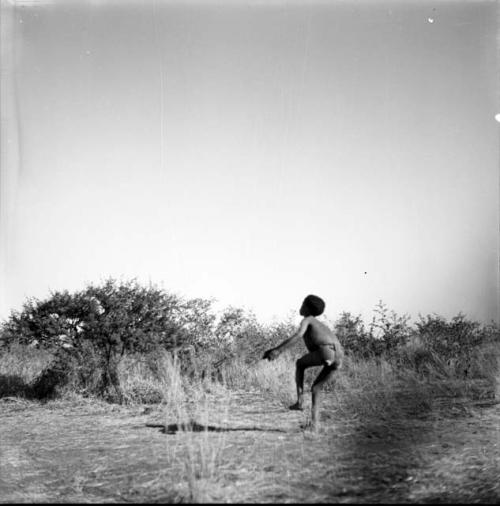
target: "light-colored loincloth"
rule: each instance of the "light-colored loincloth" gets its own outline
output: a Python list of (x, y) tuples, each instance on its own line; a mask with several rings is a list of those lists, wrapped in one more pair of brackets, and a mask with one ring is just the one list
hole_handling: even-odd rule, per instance
[(318, 345), (318, 351), (320, 354), (321, 358), (325, 364), (325, 365), (330, 366), (336, 363), (339, 368), (341, 364), (336, 355), (335, 345), (331, 344), (324, 345)]

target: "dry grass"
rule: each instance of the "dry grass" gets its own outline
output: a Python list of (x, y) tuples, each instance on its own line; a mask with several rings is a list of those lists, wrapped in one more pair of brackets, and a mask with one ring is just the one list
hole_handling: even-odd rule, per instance
[(243, 361), (239, 360), (233, 362), (223, 370), (223, 379), (224, 383), (228, 388), (238, 390), (248, 390), (257, 389), (265, 394), (278, 398), (283, 406), (288, 406), (295, 402), (296, 390), (294, 376), (295, 362), (287, 353), (280, 357), (271, 363), (267, 361), (260, 361), (250, 366), (246, 365)]
[(9, 397), (19, 397), (24, 398), (31, 396), (31, 385), (39, 375), (50, 363), (52, 359), (52, 355), (48, 352), (19, 345), (13, 345), (9, 351), (1, 354), (0, 361), (0, 398)]
[[(301, 430), (310, 413), (289, 412), (286, 407), (295, 400), (294, 360), (286, 355), (271, 363), (262, 361), (250, 366), (235, 362), (222, 372), (223, 383), (183, 378), (177, 358), (165, 353), (153, 357), (129, 356), (121, 363), (119, 372), (127, 405), (119, 406), (79, 396), (66, 387), (60, 399), (41, 404), (7, 397), (2, 404), (3, 452), (0, 497), (19, 502), (114, 502), (118, 501), (205, 502), (357, 502), (463, 500), (478, 498), (486, 502), (500, 498), (500, 489), (495, 476), (500, 464), (498, 433), (499, 413), (495, 405), (485, 412), (473, 402), (494, 395), (498, 384), (498, 370), (490, 359), (493, 349), (477, 354), (492, 368), (483, 367), (484, 378), (478, 382), (455, 378), (452, 371), (440, 370), (424, 376), (411, 369), (399, 370), (384, 360), (366, 362), (347, 359), (334, 385), (326, 394), (322, 410), (323, 430), (316, 434)], [(29, 385), (51, 358), (34, 351), (27, 356), (18, 350), (0, 359), (0, 373), (17, 376)], [(317, 372), (317, 368), (305, 377), (308, 385)]]
[[(426, 420), (408, 419), (399, 423), (371, 425), (371, 431), (361, 431), (355, 419), (338, 418), (334, 407), (335, 395), (328, 394), (322, 414), (325, 429), (316, 435), (299, 430), (306, 414), (286, 411), (277, 399), (258, 392), (200, 392), (197, 399), (186, 400), (183, 413), (173, 414), (166, 404), (156, 406), (146, 415), (143, 406), (121, 406), (77, 398), (53, 401), (43, 404), (24, 401), (20, 405), (5, 403), (2, 410), (2, 467), (0, 492), (5, 501), (30, 502), (157, 502), (395, 502), (425, 502), (435, 498), (489, 500), (500, 497), (499, 483), (494, 474), (500, 463), (500, 448), (495, 444), (500, 416), (498, 409), (478, 410), (468, 416), (441, 416)], [(219, 432), (180, 430), (168, 432), (161, 428), (173, 424), (178, 416), (195, 418), (201, 427), (213, 426), (226, 429)]]
[[(206, 380), (188, 380), (182, 376), (179, 362), (177, 357), (165, 352), (155, 357), (153, 363), (130, 357), (122, 362), (120, 369), (120, 377), (127, 403), (160, 402), (159, 412), (161, 416), (156, 422), (148, 425), (163, 427), (165, 431), (170, 427), (176, 427), (175, 432), (181, 432), (185, 447), (180, 455), (173, 448), (167, 451), (170, 466), (181, 464), (179, 479), (184, 486), (177, 490), (181, 498), (190, 502), (205, 502), (217, 499), (214, 495), (214, 485), (218, 478), (221, 454), (221, 450), (224, 446), (225, 432), (219, 432), (214, 434), (205, 428), (222, 425), (229, 406), (224, 401), (228, 394), (224, 387)], [(193, 425), (202, 428), (198, 432), (192, 431)]]
[[(448, 363), (436, 356), (425, 370), (425, 374), (410, 367), (406, 368), (395, 365), (386, 359), (358, 360), (347, 356), (343, 366), (332, 383), (325, 388), (334, 393), (336, 416), (346, 419), (356, 418), (361, 423), (371, 423), (373, 419), (394, 420), (427, 416), (440, 406), (446, 406), (451, 403), (441, 403), (443, 399), (459, 399), (464, 403), (494, 397), (498, 394), (500, 353), (497, 346), (488, 345), (477, 350), (469, 363), (475, 379), (464, 378), (457, 374), (456, 362)], [(279, 400), (281, 405), (287, 407), (296, 400), (294, 377), (295, 360), (287, 354), (272, 363), (261, 361), (248, 368), (238, 361), (225, 369), (224, 376), (228, 388), (248, 390), (256, 389)], [(316, 368), (306, 371), (306, 385), (311, 383), (319, 370)]]

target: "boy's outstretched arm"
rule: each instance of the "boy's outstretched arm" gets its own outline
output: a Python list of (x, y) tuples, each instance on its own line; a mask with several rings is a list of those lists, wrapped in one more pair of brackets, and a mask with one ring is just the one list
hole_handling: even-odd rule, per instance
[(295, 344), (298, 339), (302, 338), (306, 331), (309, 324), (308, 318), (304, 318), (301, 323), (298, 330), (289, 338), (284, 341), (276, 347), (265, 352), (262, 358), (269, 360), (273, 360), (277, 358), (281, 353)]

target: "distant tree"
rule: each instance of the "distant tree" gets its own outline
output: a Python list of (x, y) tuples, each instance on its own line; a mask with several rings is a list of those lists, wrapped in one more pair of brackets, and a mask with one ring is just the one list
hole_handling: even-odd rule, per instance
[(183, 330), (186, 336), (186, 344), (193, 346), (196, 348), (205, 347), (213, 341), (215, 328), (216, 315), (212, 309), (213, 299), (192, 298), (194, 299), (184, 300), (178, 303), (178, 315), (175, 321)]
[[(28, 299), (21, 311), (14, 312), (3, 325), (2, 334), (6, 343), (16, 340), (22, 343), (29, 344), (36, 340), (41, 347), (51, 349), (56, 357), (53, 367), (57, 369), (61, 378), (71, 362), (84, 364), (90, 346), (99, 358), (102, 372), (99, 390), (103, 395), (112, 386), (120, 402), (123, 396), (118, 377), (117, 366), (126, 352), (149, 352), (159, 345), (172, 350), (188, 341), (189, 333), (185, 326), (185, 317), (179, 316), (186, 305), (180, 298), (151, 286), (147, 287), (140, 286), (135, 280), (119, 283), (111, 277), (101, 285), (90, 285), (83, 291), (71, 294), (67, 291), (53, 292), (47, 300)], [(199, 307), (199, 303), (193, 303), (192, 307)]]

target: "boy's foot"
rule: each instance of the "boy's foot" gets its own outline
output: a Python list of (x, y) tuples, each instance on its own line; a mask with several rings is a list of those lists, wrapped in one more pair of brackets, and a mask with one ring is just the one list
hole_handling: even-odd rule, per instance
[(319, 428), (318, 424), (314, 424), (310, 421), (306, 423), (300, 425), (300, 428), (305, 431), (313, 433), (317, 433), (319, 432)]
[(303, 406), (301, 405), (298, 402), (290, 406), (289, 407), (290, 410), (294, 410), (303, 411)]

